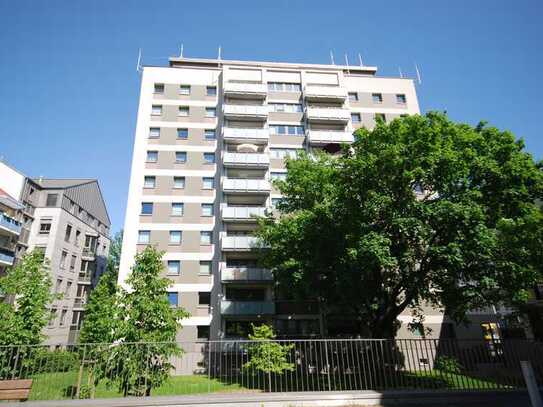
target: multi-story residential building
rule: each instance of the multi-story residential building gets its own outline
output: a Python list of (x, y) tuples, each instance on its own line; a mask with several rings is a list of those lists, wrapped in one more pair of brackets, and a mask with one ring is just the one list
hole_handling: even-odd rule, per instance
[(134, 255), (150, 243), (164, 251), (165, 273), (171, 281), (169, 297), (172, 304), (182, 306), (191, 313), (179, 335), (180, 340), (245, 336), (251, 322), (273, 322), (279, 334), (299, 336), (322, 333), (322, 322), (316, 304), (281, 301), (279, 293), (274, 293), (271, 272), (257, 267), (253, 233), (256, 226), (254, 215), (262, 215), (282, 197), (270, 181), (286, 176), (284, 158), (302, 150), (311, 151), (318, 149), (336, 152), (341, 144), (353, 142), (353, 131), (362, 126), (373, 127), (378, 116), (388, 121), (402, 115), (420, 113), (414, 84), (411, 79), (377, 77), (375, 67), (171, 58), (168, 67), (144, 67), (143, 71), (119, 280), (123, 282), (130, 271)]
[[(7, 260), (6, 266), (12, 266), (26, 250), (41, 249), (49, 260), (53, 292), (62, 295), (51, 304), (51, 321), (45, 331), (48, 344), (73, 343), (76, 339), (83, 319), (85, 302), (105, 267), (110, 242), (109, 235), (110, 222), (104, 201), (97, 180), (91, 179), (59, 179), (29, 178), (5, 163), (0, 161), (0, 187), (5, 193), (3, 198), (0, 194), (0, 205), (3, 209), (11, 205), (10, 210), (3, 211), (2, 218), (8, 221), (0, 222), (0, 260)], [(7, 233), (11, 233), (9, 245), (1, 243)]]

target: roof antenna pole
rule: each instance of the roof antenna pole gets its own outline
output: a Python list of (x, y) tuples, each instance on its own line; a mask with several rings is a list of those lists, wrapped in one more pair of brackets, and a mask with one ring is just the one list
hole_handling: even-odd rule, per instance
[(182, 42), (180, 49), (180, 53), (179, 58), (183, 58), (184, 45)]
[(345, 63), (347, 68), (347, 72), (348, 74), (350, 73), (349, 70), (349, 63), (347, 53), (345, 53)]
[(417, 78), (418, 83), (420, 86), (422, 82), (421, 77), (420, 70), (419, 72), (418, 66), (415, 61), (415, 66)]
[(139, 73), (141, 72), (141, 65), (142, 51), (140, 47), (139, 49), (137, 63), (136, 71)]
[(362, 60), (361, 54), (359, 53), (358, 52), (358, 57), (360, 66), (362, 67), (364, 66)]
[(330, 50), (330, 54), (331, 62), (332, 65), (335, 65), (334, 56), (332, 50)]
[(398, 67), (400, 78), (404, 79), (403, 78), (403, 74), (401, 68), (402, 67)]
[(218, 59), (220, 62), (221, 58), (221, 46), (219, 46), (218, 51)]

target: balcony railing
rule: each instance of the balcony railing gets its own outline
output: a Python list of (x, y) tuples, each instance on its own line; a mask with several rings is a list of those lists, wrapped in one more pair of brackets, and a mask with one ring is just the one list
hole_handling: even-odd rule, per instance
[(257, 217), (261, 216), (265, 216), (266, 212), (266, 207), (222, 207), (222, 219), (228, 219), (244, 221), (253, 220)]
[(307, 136), (309, 143), (314, 144), (346, 143), (351, 143), (354, 141), (354, 137), (352, 133), (343, 131), (331, 131), (311, 130), (307, 130)]
[(6, 229), (15, 234), (18, 235), (20, 234), (22, 226), (22, 224), (18, 221), (4, 213), (0, 213), (0, 228)]
[(223, 108), (223, 112), (225, 116), (240, 118), (265, 119), (267, 118), (269, 110), (268, 106), (250, 105), (238, 105), (226, 104)]
[(220, 310), (222, 315), (273, 315), (275, 312), (275, 306), (274, 302), (268, 301), (234, 301), (222, 300), (220, 304)]
[(260, 83), (246, 83), (228, 82), (224, 82), (224, 93), (227, 95), (250, 96), (253, 97), (265, 98), (267, 94), (267, 85)]
[(269, 165), (270, 161), (268, 154), (250, 153), (241, 153), (225, 152), (224, 154), (223, 161), (224, 165), (229, 166), (254, 167), (265, 167)]
[(279, 314), (290, 315), (288, 314), (307, 315), (314, 315), (319, 314), (319, 305), (317, 302), (303, 301), (276, 301), (276, 313)]
[(94, 258), (96, 254), (96, 249), (94, 248), (85, 247), (82, 251), (82, 256), (88, 258)]
[(84, 297), (78, 297), (74, 299), (74, 308), (84, 308), (87, 302), (87, 299)]
[(225, 140), (245, 142), (248, 141), (260, 143), (266, 143), (269, 138), (269, 129), (257, 128), (232, 128), (224, 127), (223, 130), (223, 137)]
[(348, 122), (350, 119), (350, 111), (346, 109), (338, 108), (328, 108), (306, 107), (306, 116), (308, 120), (318, 121), (337, 122)]
[(15, 254), (14, 252), (3, 249), (0, 248), (0, 264), (5, 265), (9, 265), (9, 266), (13, 265), (15, 258)]
[(92, 280), (92, 274), (83, 272), (84, 273), (79, 273), (78, 278), (78, 282), (83, 283), (90, 283)]
[(273, 275), (270, 269), (266, 269), (258, 268), (238, 267), (224, 267), (221, 271), (221, 280), (224, 282), (232, 281), (230, 282), (257, 281), (273, 281)]
[(238, 192), (261, 193), (269, 193), (271, 189), (271, 185), (269, 181), (261, 179), (250, 179), (225, 178), (223, 182), (223, 190), (226, 192)]
[(344, 101), (347, 97), (347, 91), (345, 88), (338, 86), (319, 86), (309, 85), (304, 87), (304, 97), (309, 100), (331, 100)]
[(237, 251), (239, 250), (244, 251), (253, 249), (259, 247), (259, 242), (257, 237), (251, 236), (223, 236), (221, 240), (221, 246), (222, 250), (229, 251)]

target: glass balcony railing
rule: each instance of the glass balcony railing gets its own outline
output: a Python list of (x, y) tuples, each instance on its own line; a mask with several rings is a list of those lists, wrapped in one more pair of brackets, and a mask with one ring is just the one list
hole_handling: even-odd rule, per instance
[(14, 252), (3, 249), (0, 248), (0, 264), (12, 266), (14, 262), (15, 258), (15, 254)]
[(269, 165), (270, 161), (268, 154), (250, 153), (239, 153), (228, 152), (224, 153), (223, 162), (225, 166), (255, 167), (265, 167)]
[(225, 116), (241, 117), (262, 118), (264, 119), (267, 118), (269, 110), (268, 106), (252, 105), (239, 105), (225, 104), (223, 107), (223, 112)]
[(17, 235), (19, 235), (21, 231), (22, 227), (22, 223), (18, 221), (4, 213), (0, 213), (0, 228), (6, 229), (11, 232)]
[(224, 82), (224, 93), (228, 95), (252, 96), (265, 98), (267, 94), (267, 85), (260, 83), (250, 83), (228, 82)]
[(267, 143), (270, 134), (269, 129), (259, 128), (237, 128), (223, 127), (223, 137), (225, 140), (245, 142), (245, 141), (249, 141), (257, 143)]
[(351, 143), (354, 141), (354, 137), (352, 133), (343, 131), (333, 131), (311, 130), (307, 130), (307, 136), (309, 143), (314, 145), (336, 143)]
[(253, 220), (257, 217), (261, 217), (266, 215), (266, 207), (222, 207), (222, 218), (225, 219), (237, 220), (244, 221)]
[(271, 301), (234, 301), (222, 300), (220, 304), (220, 310), (222, 315), (271, 315), (275, 313), (275, 303)]
[(265, 281), (273, 281), (273, 275), (271, 271), (272, 270), (260, 268), (240, 267), (224, 267), (221, 271), (221, 280), (224, 282), (241, 282), (248, 281), (252, 282)]
[(260, 179), (234, 178), (225, 178), (223, 182), (223, 190), (226, 192), (239, 192), (266, 193), (270, 192), (271, 188), (271, 183), (267, 180)]
[(259, 248), (259, 241), (257, 237), (251, 236), (223, 236), (221, 240), (221, 246), (222, 250), (230, 251), (241, 250), (249, 250)]
[(309, 85), (304, 87), (304, 98), (312, 100), (331, 100), (344, 101), (347, 97), (347, 92), (345, 88), (338, 86), (321, 86)]
[(320, 121), (337, 122), (348, 122), (350, 119), (350, 111), (346, 109), (338, 108), (330, 108), (310, 107), (306, 107), (306, 116), (308, 120)]

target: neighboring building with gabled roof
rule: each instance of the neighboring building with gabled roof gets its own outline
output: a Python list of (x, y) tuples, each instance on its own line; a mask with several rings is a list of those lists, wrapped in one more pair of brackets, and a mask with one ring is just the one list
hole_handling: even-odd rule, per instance
[[(48, 344), (72, 343), (76, 341), (84, 315), (84, 307), (89, 295), (105, 268), (110, 242), (109, 235), (111, 222), (97, 179), (73, 179), (29, 178), (0, 160), (0, 208), (2, 212), (1, 219), (10, 218), (5, 222), (0, 221), (0, 275), (5, 272), (5, 268), (15, 264), (26, 250), (41, 249), (50, 260), (51, 276), (54, 293), (63, 294), (62, 298), (54, 301), (51, 307), (51, 321), (45, 331)], [(9, 223), (12, 229), (3, 234), (2, 223)], [(4, 202), (13, 204), (11, 210), (6, 209)], [(2, 259), (7, 260), (2, 266)]]

